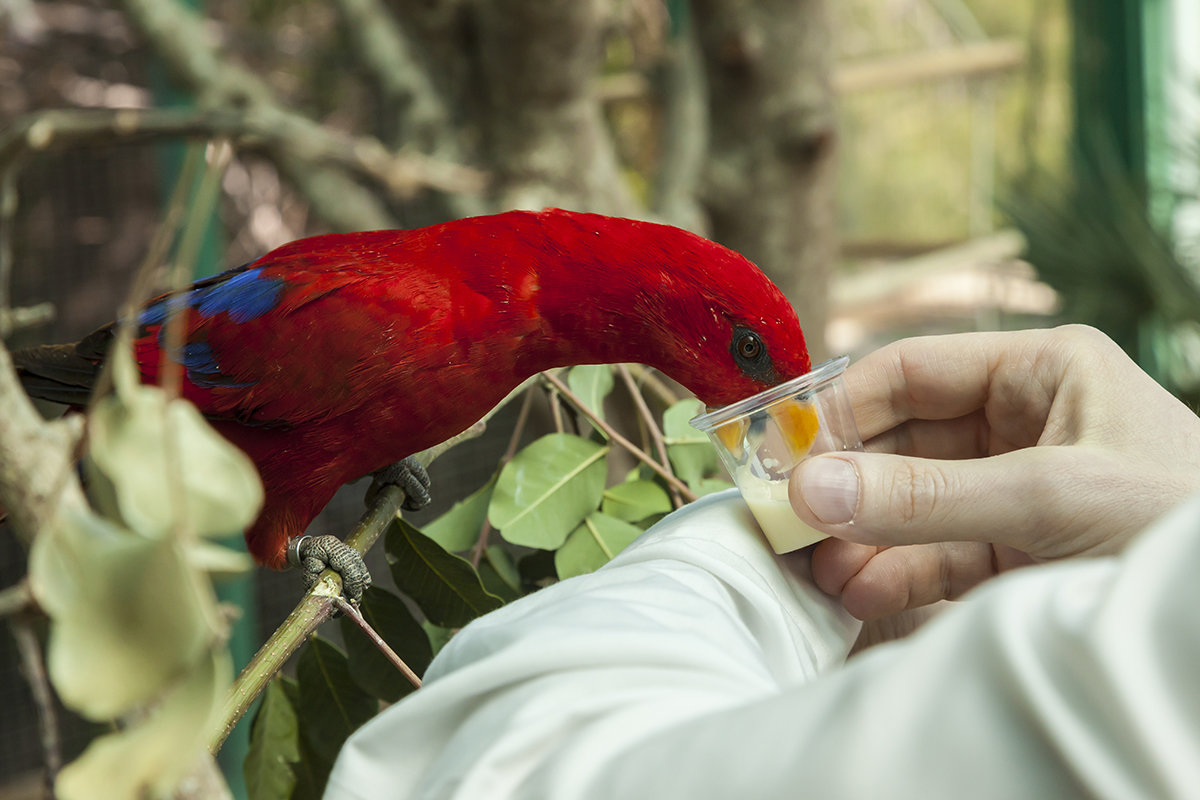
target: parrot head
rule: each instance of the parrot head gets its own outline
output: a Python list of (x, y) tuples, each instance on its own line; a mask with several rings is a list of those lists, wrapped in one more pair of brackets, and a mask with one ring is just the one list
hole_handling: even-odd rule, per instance
[(653, 366), (685, 386), (709, 407), (723, 406), (810, 371), (810, 359), (797, 314), (780, 289), (753, 263), (740, 254), (693, 233), (674, 227), (641, 221), (546, 210), (543, 225), (555, 228), (555, 238), (566, 247), (576, 279), (588, 285), (573, 292), (585, 302), (575, 302), (569, 324), (577, 327), (577, 338), (598, 337), (611, 349), (596, 360), (641, 362)]

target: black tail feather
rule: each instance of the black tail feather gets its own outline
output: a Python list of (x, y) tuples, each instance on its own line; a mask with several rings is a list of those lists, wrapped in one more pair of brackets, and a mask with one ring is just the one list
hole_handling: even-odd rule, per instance
[(13, 352), (12, 357), (22, 384), (31, 397), (72, 406), (85, 406), (89, 400), (101, 368), (103, 353), (97, 338), (99, 331), (78, 343), (58, 345), (44, 345)]

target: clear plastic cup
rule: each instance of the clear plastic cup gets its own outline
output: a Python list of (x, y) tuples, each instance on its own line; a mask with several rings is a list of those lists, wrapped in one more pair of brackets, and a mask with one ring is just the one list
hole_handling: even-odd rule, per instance
[(821, 453), (863, 449), (842, 376), (849, 359), (845, 356), (823, 363), (806, 374), (745, 399), (693, 418), (691, 424), (708, 435), (775, 553), (787, 553), (812, 544), (827, 536), (801, 522), (793, 511), (788, 498), (788, 482), (793, 469), (807, 458)]

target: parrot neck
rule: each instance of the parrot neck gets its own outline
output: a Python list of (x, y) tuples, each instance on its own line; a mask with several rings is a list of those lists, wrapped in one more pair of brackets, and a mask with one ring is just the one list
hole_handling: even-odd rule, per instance
[(687, 266), (658, 252), (654, 258), (645, 255), (656, 251), (653, 247), (640, 248), (636, 237), (602, 232), (588, 236), (553, 240), (537, 261), (537, 306), (545, 327), (546, 338), (540, 345), (547, 367), (574, 364), (638, 362), (652, 366), (690, 387), (703, 385), (699, 355), (680, 348), (680, 329), (689, 326), (685, 316), (712, 313), (698, 301), (696, 286), (705, 276), (691, 274)]

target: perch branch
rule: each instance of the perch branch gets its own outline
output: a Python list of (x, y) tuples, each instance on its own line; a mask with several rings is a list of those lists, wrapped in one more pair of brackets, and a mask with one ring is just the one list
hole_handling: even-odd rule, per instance
[[(215, 754), (234, 727), (274, 676), (317, 627), (328, 618), (342, 589), (339, 577), (331, 570), (326, 570), (309, 590), (289, 616), (258, 651), (234, 682), (221, 715), (220, 724), (210, 737), (209, 750)], [(377, 492), (373, 503), (352, 532), (345, 538), (345, 542), (360, 553), (365, 553), (399, 514), (405, 497), (404, 492), (396, 486), (386, 485)], [(496, 412), (528, 387), (530, 381), (526, 381), (512, 392), (477, 423), (451, 439), (418, 454), (416, 458), (425, 466), (462, 441), (480, 436), (487, 422)]]

